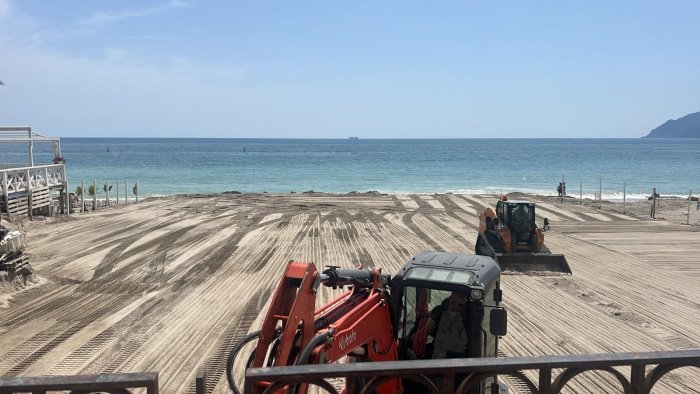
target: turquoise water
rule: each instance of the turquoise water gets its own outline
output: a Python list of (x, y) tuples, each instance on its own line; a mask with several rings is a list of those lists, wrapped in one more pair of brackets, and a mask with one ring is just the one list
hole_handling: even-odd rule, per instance
[[(254, 192), (300, 192), (310, 190), (329, 192), (372, 191), (406, 193), (459, 192), (475, 193), (521, 191), (552, 195), (556, 193), (556, 186), (564, 175), (568, 194), (578, 196), (582, 185), (584, 197), (592, 197), (601, 184), (604, 198), (622, 198), (623, 188), (628, 199), (645, 198), (655, 186), (662, 195), (687, 196), (690, 189), (700, 192), (700, 139), (433, 139), (411, 140), (322, 140), (300, 139), (131, 139), (62, 138), (61, 145), (72, 190), (83, 178), (87, 183), (96, 178), (99, 185), (108, 179), (112, 183), (127, 176), (130, 186), (138, 179), (141, 195), (168, 195), (184, 193), (209, 193), (229, 191)], [(0, 155), (0, 163), (26, 163), (26, 145), (6, 145)], [(50, 146), (36, 146), (36, 162), (50, 163), (52, 157)]]

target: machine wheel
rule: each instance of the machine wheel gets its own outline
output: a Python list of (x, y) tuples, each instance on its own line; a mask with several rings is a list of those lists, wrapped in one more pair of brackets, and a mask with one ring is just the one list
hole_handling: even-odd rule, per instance
[(496, 253), (487, 240), (480, 234), (477, 236), (477, 240), (475, 244), (475, 254), (490, 257), (495, 259), (495, 255)]
[(482, 238), (480, 234), (479, 234), (475, 243), (475, 254), (477, 255), (481, 255), (480, 250), (480, 245), (482, 241)]

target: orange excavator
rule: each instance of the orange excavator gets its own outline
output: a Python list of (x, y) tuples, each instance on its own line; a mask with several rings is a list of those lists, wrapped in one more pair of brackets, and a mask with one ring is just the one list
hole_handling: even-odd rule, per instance
[(475, 246), (475, 254), (492, 257), (499, 265), (502, 271), (509, 272), (529, 273), (533, 272), (572, 273), (565, 256), (560, 254), (552, 254), (544, 244), (544, 235), (542, 230), (537, 226), (535, 216), (535, 203), (522, 200), (509, 201), (506, 195), (503, 195), (497, 203), (495, 213), (491, 208), (487, 208), (480, 216), (479, 232)]
[[(357, 362), (432, 359), (463, 357), (497, 357), (499, 337), (505, 335), (507, 328), (507, 311), (501, 306), (500, 269), (491, 257), (439, 252), (422, 252), (407, 262), (393, 278), (379, 269), (370, 270), (329, 267), (320, 273), (314, 263), (289, 262), (272, 298), (260, 331), (253, 332), (236, 344), (228, 356), (226, 372), (230, 387), (234, 393), (241, 393), (234, 375), (234, 368), (267, 367), (332, 363), (340, 361)], [(429, 392), (423, 383), (399, 378), (376, 383), (370, 392), (385, 393), (418, 393)], [(295, 386), (266, 382), (248, 388), (251, 392), (306, 393), (308, 386), (300, 384)], [(343, 294), (324, 305), (317, 305), (318, 288), (322, 285), (334, 288), (350, 287)], [(506, 385), (490, 377), (469, 393), (506, 392)], [(346, 381), (346, 393), (358, 392), (363, 385), (372, 383), (355, 379)], [(252, 348), (252, 353), (238, 361), (242, 350)]]

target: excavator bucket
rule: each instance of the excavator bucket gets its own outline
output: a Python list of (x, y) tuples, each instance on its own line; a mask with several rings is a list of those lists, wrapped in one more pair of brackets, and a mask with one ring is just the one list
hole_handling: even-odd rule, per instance
[(559, 273), (573, 274), (564, 255), (560, 254), (531, 254), (527, 253), (507, 254), (495, 253), (495, 259), (504, 274), (510, 274), (519, 273), (524, 274), (543, 275)]

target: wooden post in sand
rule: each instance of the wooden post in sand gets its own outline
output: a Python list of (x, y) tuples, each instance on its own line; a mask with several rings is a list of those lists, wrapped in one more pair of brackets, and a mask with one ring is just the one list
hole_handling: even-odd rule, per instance
[(690, 213), (692, 197), (692, 190), (690, 190), (689, 193), (688, 202), (688, 206), (686, 220), (686, 224), (689, 224), (690, 220)]
[(580, 182), (580, 191), (579, 204), (581, 207), (582, 203), (582, 179)]
[(96, 186), (96, 178), (94, 178), (93, 181), (93, 192), (94, 190), (93, 199), (93, 211), (96, 211), (97, 209), (97, 194), (98, 192)]
[(134, 191), (135, 197), (135, 202), (138, 203), (138, 181), (136, 181), (135, 184), (133, 191)]
[(109, 181), (108, 179), (105, 183), (105, 187), (106, 199), (105, 204), (108, 208), (110, 206), (109, 199)]
[(651, 218), (655, 218), (656, 202), (656, 188), (653, 188), (652, 195), (652, 205), (650, 215)]

